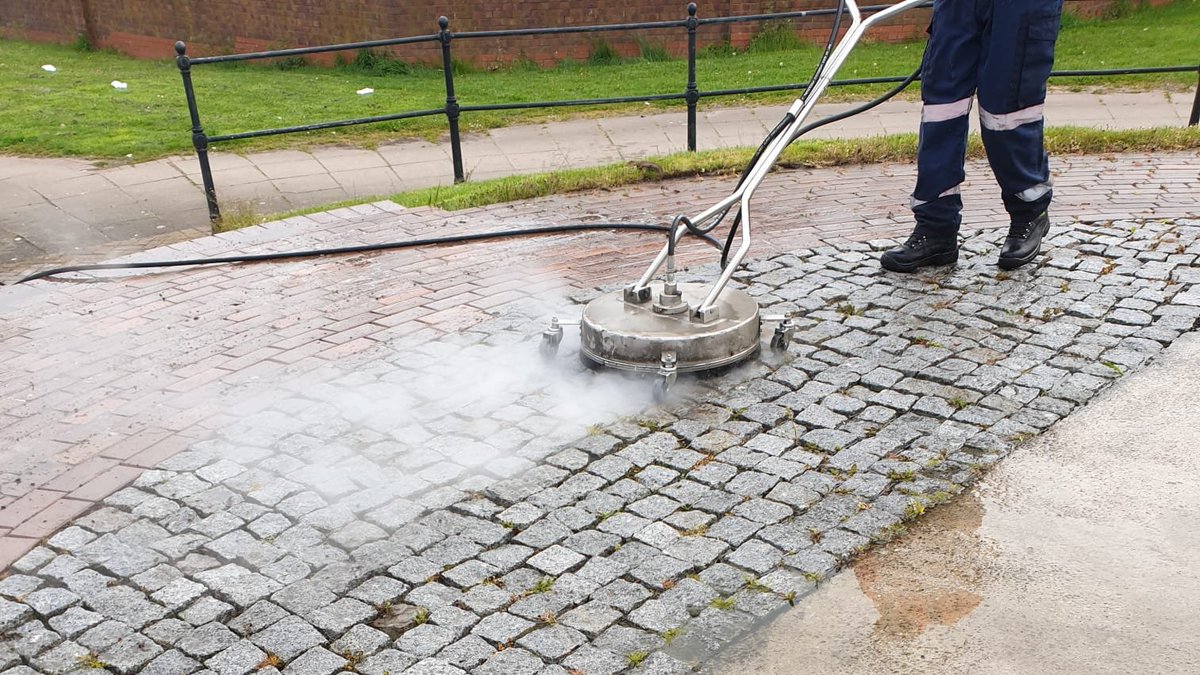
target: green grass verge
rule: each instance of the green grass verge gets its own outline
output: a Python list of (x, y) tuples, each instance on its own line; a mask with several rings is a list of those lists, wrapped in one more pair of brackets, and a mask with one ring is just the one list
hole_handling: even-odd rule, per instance
[[(432, 207), (451, 211), (592, 189), (613, 188), (662, 179), (739, 174), (753, 154), (751, 149), (727, 149), (653, 157), (643, 161), (510, 177), (399, 193), (388, 198), (406, 207)], [(1200, 128), (1167, 128), (1121, 131), (1109, 131), (1086, 128), (1058, 127), (1046, 130), (1046, 147), (1053, 155), (1192, 150), (1200, 148)], [(806, 141), (799, 143), (786, 150), (778, 165), (785, 168), (822, 167), (852, 164), (915, 161), (918, 138), (915, 133), (863, 139)], [(253, 218), (254, 222), (314, 213), (373, 201), (368, 198), (318, 206), (274, 216)], [(979, 135), (972, 135), (968, 144), (968, 157), (983, 158), (984, 152)], [(237, 227), (250, 224), (243, 213), (238, 215)]]
[[(138, 61), (115, 54), (0, 39), (0, 152), (45, 156), (71, 156), (142, 161), (174, 153), (191, 153), (190, 135), (180, 76), (172, 60)], [(333, 69), (304, 66), (290, 60), (279, 67), (243, 65), (197, 66), (193, 73), (206, 132), (220, 134), (439, 107), (445, 102), (440, 70), (376, 58)], [(493, 72), (461, 71), (456, 80), (460, 105), (682, 92), (687, 65), (648, 44), (641, 59), (621, 61), (598, 47), (591, 63), (570, 63), (544, 70), (520, 65)], [(1195, 64), (1196, 26), (1200, 25), (1200, 0), (1177, 0), (1166, 7), (1137, 9), (1113, 20), (1068, 20), (1059, 42), (1057, 68), (1066, 69)], [(698, 80), (703, 90), (758, 86), (806, 81), (819, 55), (818, 46), (797, 43), (789, 32), (767, 27), (747, 52), (711, 49), (698, 61)], [(220, 147), (243, 151), (342, 142), (368, 146), (402, 137), (436, 138), (445, 132), (445, 118), (435, 117), (252, 140)], [(853, 52), (838, 77), (847, 78), (908, 74), (919, 64), (922, 43), (900, 44), (865, 43)], [(471, 113), (462, 117), (467, 131), (581, 115), (626, 114), (648, 108), (642, 104), (590, 109)], [(1195, 74), (1182, 74), (1058, 80), (1058, 85), (1185, 89), (1195, 86)], [(796, 94), (782, 93), (704, 101), (704, 105), (791, 100)], [(829, 100), (864, 99), (885, 87), (848, 87), (830, 91)], [(130, 84), (122, 92), (109, 85), (115, 79)], [(359, 97), (355, 91), (368, 86), (376, 93)], [(41, 70), (43, 63), (57, 66), (55, 74)], [(667, 103), (649, 108), (679, 107), (680, 103)]]

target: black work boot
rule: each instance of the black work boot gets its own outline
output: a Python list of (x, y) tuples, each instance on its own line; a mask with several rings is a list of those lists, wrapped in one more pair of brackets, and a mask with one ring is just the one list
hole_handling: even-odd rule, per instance
[(1015, 269), (1032, 261), (1039, 253), (1042, 240), (1051, 225), (1046, 211), (1031, 221), (1025, 222), (1014, 221), (1010, 226), (1008, 235), (1004, 242), (998, 261), (999, 267), (1006, 270)]
[(958, 258), (957, 237), (940, 237), (915, 231), (904, 244), (884, 252), (879, 260), (884, 269), (896, 272), (908, 273), (913, 272), (922, 267), (949, 265), (956, 263)]

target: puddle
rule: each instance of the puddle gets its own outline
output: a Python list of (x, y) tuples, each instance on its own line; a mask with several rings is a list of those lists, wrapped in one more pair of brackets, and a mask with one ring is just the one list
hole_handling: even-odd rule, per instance
[(983, 505), (976, 492), (972, 491), (949, 504), (935, 509), (906, 535), (890, 546), (871, 550), (853, 565), (853, 573), (863, 594), (870, 599), (879, 615), (874, 625), (873, 637), (884, 640), (902, 640), (917, 636), (933, 625), (951, 626), (973, 611), (981, 602), (981, 582), (980, 559), (986, 556), (985, 546), (978, 532), (983, 520)]

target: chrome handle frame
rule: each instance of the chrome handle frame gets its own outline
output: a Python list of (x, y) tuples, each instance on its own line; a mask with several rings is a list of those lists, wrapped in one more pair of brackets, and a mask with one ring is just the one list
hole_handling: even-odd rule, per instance
[[(716, 301), (745, 257), (751, 245), (751, 225), (750, 199), (784, 150), (795, 140), (818, 101), (863, 34), (872, 26), (928, 0), (904, 0), (863, 19), (855, 0), (846, 0), (846, 6), (851, 18), (851, 24), (831, 55), (812, 87), (792, 103), (788, 111), (796, 119), (766, 149), (745, 180), (734, 192), (691, 220), (696, 227), (702, 226), (737, 203), (741, 214), (740, 245), (703, 301), (692, 313), (694, 319), (704, 322), (717, 318)], [(647, 298), (646, 289), (667, 258), (673, 244), (667, 243), (640, 279), (626, 290), (626, 298)], [(675, 234), (675, 242), (679, 241), (687, 230), (680, 227)]]

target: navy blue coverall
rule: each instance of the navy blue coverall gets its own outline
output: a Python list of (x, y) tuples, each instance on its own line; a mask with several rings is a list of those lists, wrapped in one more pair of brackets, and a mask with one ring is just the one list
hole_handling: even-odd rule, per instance
[(1001, 188), (1003, 203), (1014, 222), (1029, 222), (1046, 210), (1053, 195), (1048, 160), (1043, 144), (1043, 106), (1061, 18), (1062, 0), (935, 0), (929, 38), (922, 65), (922, 91), (923, 107), (918, 154), (918, 181), (911, 200), (919, 231), (939, 238), (956, 236), (961, 220), (962, 201), (958, 190), (965, 177), (964, 164), (972, 100), (977, 95), (983, 140), (990, 165)]

